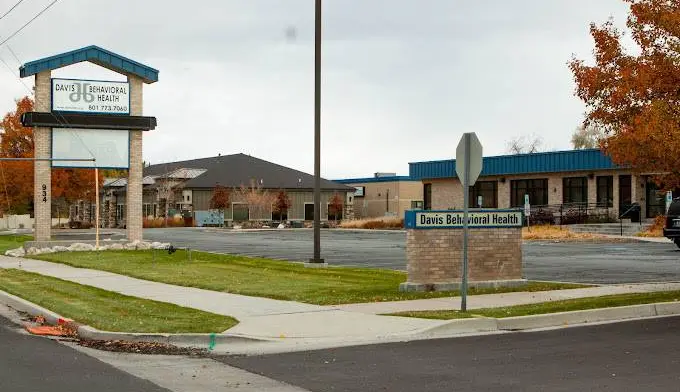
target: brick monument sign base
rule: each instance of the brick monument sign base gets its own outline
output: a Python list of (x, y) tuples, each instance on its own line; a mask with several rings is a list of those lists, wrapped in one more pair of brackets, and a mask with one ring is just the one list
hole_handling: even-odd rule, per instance
[[(462, 283), (463, 247), (462, 211), (407, 211), (405, 222), (407, 230), (407, 259), (408, 281), (400, 285), (400, 291), (449, 291), (459, 289)], [(471, 210), (469, 220), (468, 255), (468, 275), (469, 287), (510, 287), (523, 285), (527, 282), (522, 275), (522, 255), (521, 246), (522, 212), (518, 210)]]

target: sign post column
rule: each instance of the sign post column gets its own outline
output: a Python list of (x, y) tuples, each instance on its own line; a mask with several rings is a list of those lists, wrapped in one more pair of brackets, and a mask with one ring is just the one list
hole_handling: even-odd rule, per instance
[[(51, 128), (45, 127), (34, 127), (34, 158), (44, 159), (34, 161), (34, 211), (35, 241), (49, 241), (51, 238), (51, 163), (48, 158), (51, 158)], [(47, 113), (51, 112), (51, 71), (43, 71), (35, 74), (35, 111)]]
[(468, 244), (469, 240), (468, 236), (469, 202), (469, 187), (475, 183), (481, 172), (482, 166), (482, 147), (475, 133), (465, 133), (458, 144), (456, 158), (456, 172), (463, 185), (463, 200), (464, 206), (463, 213), (463, 249), (462, 272), (461, 301), (461, 311), (466, 311), (467, 307), (468, 265)]
[[(138, 130), (130, 130), (130, 145), (129, 158), (130, 160), (126, 199), (127, 214), (126, 219), (127, 236), (129, 241), (143, 241), (143, 215), (142, 211), (143, 203), (142, 197), (143, 193), (142, 185), (143, 171), (142, 138), (142, 131)], [(130, 114), (133, 115), (141, 116), (143, 111), (143, 82), (141, 78), (134, 76), (129, 76), (128, 79), (130, 86)]]

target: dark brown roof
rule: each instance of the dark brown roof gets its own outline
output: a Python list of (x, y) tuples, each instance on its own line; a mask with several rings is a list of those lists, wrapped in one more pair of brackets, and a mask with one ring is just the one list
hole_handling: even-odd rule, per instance
[[(243, 154), (234, 154), (221, 156), (153, 165), (144, 168), (144, 176), (154, 175), (159, 176), (181, 168), (197, 168), (208, 170), (201, 175), (188, 181), (184, 184), (184, 188), (212, 188), (217, 184), (228, 187), (238, 187), (242, 185), (249, 186), (253, 180), (266, 189), (300, 189), (308, 190), (314, 188), (314, 177), (309, 174)], [(353, 188), (328, 180), (322, 179), (320, 187), (324, 190), (332, 190), (354, 192)]]

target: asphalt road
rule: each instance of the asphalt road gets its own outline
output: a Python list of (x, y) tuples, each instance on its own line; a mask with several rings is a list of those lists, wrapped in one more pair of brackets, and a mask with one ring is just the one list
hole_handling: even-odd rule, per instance
[(104, 391), (111, 392), (169, 392), (152, 383), (132, 376), (100, 361), (49, 339), (17, 333), (17, 326), (0, 316), (0, 391), (15, 392), (53, 392), (57, 391), (80, 392)]
[(618, 391), (678, 391), (680, 387), (680, 350), (676, 350), (680, 343), (680, 318), (676, 317), (527, 333), (518, 333), (344, 348), (311, 352), (295, 353), (258, 357), (225, 357), (220, 360), (231, 365), (316, 392), (344, 391), (348, 392), (383, 391), (415, 392), (462, 391)]
[[(534, 280), (553, 280), (588, 283), (617, 283), (663, 281), (680, 281), (680, 252), (674, 244), (632, 242), (628, 243), (574, 243), (526, 242), (523, 247), (525, 277)], [(307, 261), (312, 255), (312, 230), (294, 230), (251, 232), (239, 232), (198, 229), (148, 229), (143, 233), (146, 239), (172, 243), (176, 246), (186, 246), (200, 250), (299, 261)], [(322, 256), (329, 264), (338, 265), (406, 270), (405, 232), (367, 232), (322, 230)]]

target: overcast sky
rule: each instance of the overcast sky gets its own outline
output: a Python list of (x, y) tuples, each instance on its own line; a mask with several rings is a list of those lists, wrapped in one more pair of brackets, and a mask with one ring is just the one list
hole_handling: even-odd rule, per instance
[[(505, 154), (507, 141), (519, 135), (541, 135), (547, 150), (570, 149), (570, 135), (582, 120), (583, 104), (573, 96), (574, 83), (567, 64), (572, 55), (590, 59), (593, 44), (588, 32), (589, 22), (602, 22), (613, 16), (619, 26), (625, 22), (627, 7), (621, 0), (325, 0), (322, 131), (322, 175), (330, 179), (371, 176), (377, 171), (408, 174), (408, 162), (454, 158), (456, 145), (463, 132), (477, 132), (487, 156)], [(307, 172), (313, 173), (313, 0), (197, 0), (192, 2), (168, 0), (62, 0), (8, 43), (22, 63), (89, 45), (99, 46), (160, 70), (159, 82), (145, 87), (145, 115), (156, 116), (160, 127), (144, 135), (145, 159), (153, 163), (241, 152)], [(19, 64), (6, 46), (2, 46), (0, 56), (15, 71), (14, 75), (0, 63), (0, 112), (12, 111), (15, 99), (28, 93), (17, 77)], [(7, 37), (52, 0), (26, 0), (0, 22), (0, 36)], [(52, 76), (116, 79), (121, 78), (90, 64), (57, 71)], [(0, 16), (17, 1), (0, 0)], [(32, 77), (23, 81), (31, 88)]]

